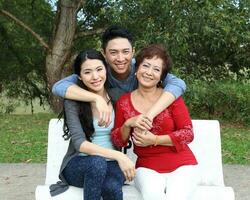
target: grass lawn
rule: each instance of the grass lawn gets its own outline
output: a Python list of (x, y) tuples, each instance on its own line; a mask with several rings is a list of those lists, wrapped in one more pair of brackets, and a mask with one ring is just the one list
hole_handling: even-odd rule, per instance
[(223, 122), (221, 126), (222, 140), (222, 145), (223, 163), (242, 164), (250, 164), (250, 126), (245, 126), (234, 124), (224, 123)]
[[(47, 134), (49, 118), (58, 117), (54, 114), (43, 113), (33, 114), (34, 115), (27, 114), (17, 115), (19, 114), (11, 115), (0, 115), (0, 135), (1, 139), (0, 144), (0, 163), (20, 163), (18, 162), (45, 163), (46, 161)], [(221, 122), (222, 144), (223, 163), (240, 164), (250, 164), (250, 127), (233, 124), (225, 122)]]
[(1, 139), (0, 144), (0, 163), (12, 163), (27, 162), (37, 163), (46, 162), (47, 135), (48, 133), (48, 123), (50, 118), (57, 117), (53, 114), (44, 113), (35, 114), (9, 115), (0, 115), (0, 135)]

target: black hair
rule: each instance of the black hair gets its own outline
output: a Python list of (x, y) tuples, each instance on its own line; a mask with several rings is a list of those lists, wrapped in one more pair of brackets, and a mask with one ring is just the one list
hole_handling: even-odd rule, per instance
[[(90, 102), (84, 102), (78, 101), (79, 105), (80, 103), (79, 117), (83, 131), (85, 132), (86, 137), (88, 141), (91, 141), (91, 137), (93, 134), (95, 130), (93, 124), (93, 116)], [(88, 59), (97, 59), (103, 62), (104, 65), (107, 70), (107, 65), (103, 56), (100, 52), (93, 49), (90, 49), (85, 51), (81, 51), (75, 59), (73, 67), (74, 73), (80, 76), (81, 68), (82, 63), (83, 63)], [(64, 134), (63, 136), (65, 140), (70, 139), (71, 135), (68, 128), (65, 110), (63, 107), (64, 123), (63, 128)], [(89, 90), (85, 84), (80, 80), (78, 78), (77, 85), (85, 90)], [(108, 86), (108, 82), (106, 78), (106, 81), (104, 85), (105, 90), (107, 91)], [(110, 95), (108, 93), (109, 97), (110, 99)]]
[(104, 51), (105, 52), (107, 45), (109, 41), (119, 37), (122, 38), (127, 38), (130, 43), (132, 47), (133, 45), (133, 37), (131, 33), (126, 29), (116, 25), (111, 25), (113, 26), (108, 27), (102, 35), (102, 48)]

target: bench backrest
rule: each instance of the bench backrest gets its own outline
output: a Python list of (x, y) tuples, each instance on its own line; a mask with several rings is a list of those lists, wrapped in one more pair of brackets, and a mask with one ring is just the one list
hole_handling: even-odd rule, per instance
[[(190, 145), (190, 147), (194, 153), (198, 161), (199, 165), (201, 179), (200, 180), (200, 185), (213, 185), (224, 186), (222, 167), (221, 147), (220, 130), (219, 122), (215, 120), (192, 120), (194, 131), (195, 137), (193, 141)], [(59, 180), (58, 177), (60, 166), (63, 158), (67, 150), (69, 141), (66, 141), (62, 138), (63, 132), (62, 128), (63, 124), (63, 120), (51, 119), (49, 123), (48, 138), (47, 161), (46, 173), (46, 177), (45, 184), (50, 184), (55, 183)], [(129, 157), (135, 160), (136, 158), (131, 147), (127, 153)]]
[(221, 144), (220, 127), (219, 121), (215, 120), (192, 120), (193, 126), (194, 135), (194, 139), (189, 145), (189, 146), (195, 155), (199, 165), (200, 173), (200, 185), (209, 185), (224, 186), (224, 182), (222, 164)]

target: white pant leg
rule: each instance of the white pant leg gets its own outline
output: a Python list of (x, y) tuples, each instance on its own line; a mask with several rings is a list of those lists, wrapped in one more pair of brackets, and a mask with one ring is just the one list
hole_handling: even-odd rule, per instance
[(165, 177), (161, 174), (153, 170), (146, 168), (140, 167), (136, 169), (135, 184), (135, 185), (142, 195), (144, 200), (166, 200), (166, 196), (164, 192), (166, 187), (166, 182)]
[(198, 166), (196, 165), (185, 165), (187, 166), (182, 166), (178, 168), (174, 171), (173, 172), (164, 174), (165, 176), (167, 181), (166, 185), (167, 190), (166, 191), (167, 196), (166, 200), (190, 200), (192, 197), (194, 193), (197, 186), (198, 180)]

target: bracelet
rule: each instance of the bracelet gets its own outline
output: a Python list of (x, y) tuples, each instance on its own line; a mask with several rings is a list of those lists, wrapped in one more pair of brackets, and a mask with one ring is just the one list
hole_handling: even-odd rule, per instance
[(158, 144), (158, 137), (159, 136), (155, 135), (155, 139), (154, 146), (157, 146)]

